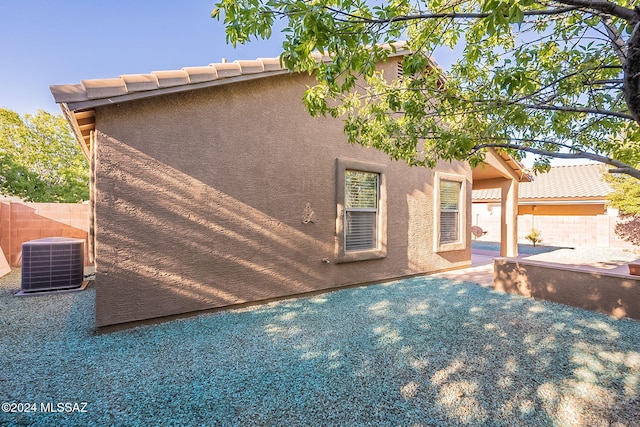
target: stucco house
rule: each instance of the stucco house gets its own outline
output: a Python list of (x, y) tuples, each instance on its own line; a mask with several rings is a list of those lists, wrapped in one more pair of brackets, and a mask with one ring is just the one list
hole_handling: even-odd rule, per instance
[[(618, 211), (607, 206), (607, 196), (613, 190), (605, 180), (606, 168), (600, 164), (591, 163), (573, 165), (553, 166), (548, 173), (539, 174), (530, 182), (522, 183), (519, 187), (518, 214), (518, 235), (521, 242), (526, 242), (525, 236), (534, 228), (542, 233), (543, 242), (548, 245), (575, 246), (585, 245), (605, 247), (631, 247), (632, 245), (618, 237), (615, 232), (615, 226), (618, 220)], [(472, 196), (473, 210), (473, 225), (482, 228), (486, 233), (483, 240), (499, 240), (501, 194), (494, 189), (473, 190)]]
[[(79, 84), (50, 87), (92, 164), (92, 240), (96, 263), (96, 325), (100, 327), (242, 304), (424, 273), (463, 267), (470, 265), (471, 194), (474, 173), (465, 162), (440, 163), (435, 169), (410, 168), (372, 149), (347, 144), (340, 119), (310, 117), (301, 104), (302, 93), (314, 78), (282, 69), (278, 58), (225, 62), (203, 66), (85, 81)], [(504, 156), (491, 151), (482, 174), (497, 186), (505, 186), (513, 220), (520, 171)], [(400, 49), (380, 66), (389, 77), (397, 75), (400, 60), (407, 52)], [(506, 234), (515, 242), (515, 229)]]

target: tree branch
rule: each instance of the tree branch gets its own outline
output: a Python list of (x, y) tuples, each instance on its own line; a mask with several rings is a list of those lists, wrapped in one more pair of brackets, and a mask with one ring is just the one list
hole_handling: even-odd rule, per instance
[(623, 79), (609, 79), (607, 80), (596, 80), (588, 82), (591, 85), (619, 85), (623, 84)]
[(627, 61), (623, 63), (624, 77), (624, 92), (625, 100), (630, 111), (636, 121), (640, 123), (640, 83), (638, 79), (640, 71), (640, 22), (634, 26), (631, 36), (628, 41)]
[(523, 104), (515, 103), (515, 105), (520, 105), (528, 109), (546, 110), (555, 111), (559, 111), (579, 113), (592, 114), (602, 115), (615, 117), (622, 118), (628, 120), (634, 120), (633, 116), (625, 113), (612, 111), (601, 110), (593, 108), (572, 107), (538, 104)]
[[(553, 81), (546, 84), (535, 91), (529, 94), (523, 96), (515, 100), (509, 102), (509, 104), (514, 104), (519, 103), (527, 99), (533, 99), (537, 95), (542, 93), (549, 89), (554, 87), (563, 81), (577, 76), (584, 73), (591, 72), (602, 69), (610, 69), (614, 68), (621, 69), (623, 68), (620, 66), (600, 66), (593, 68), (570, 73), (566, 75), (560, 77)], [(619, 83), (624, 83), (621, 79)], [(614, 81), (609, 82), (613, 83)]]
[[(479, 12), (475, 13), (454, 12), (440, 13), (426, 13), (396, 16), (389, 18), (367, 18), (349, 13), (341, 10), (326, 6), (322, 7), (338, 16), (333, 18), (341, 22), (371, 24), (386, 24), (394, 22), (400, 22), (416, 20), (439, 19), (480, 19), (488, 17), (493, 13), (483, 13)], [(580, 9), (580, 6), (568, 6), (570, 7), (540, 10), (531, 10), (523, 12), (524, 16), (534, 16), (557, 15), (566, 13)], [(282, 12), (270, 10), (264, 13), (272, 13), (280, 15), (288, 15), (288, 12)], [(344, 16), (344, 19), (338, 18), (339, 15)]]
[(618, 33), (614, 27), (611, 17), (607, 16), (601, 18), (601, 21), (606, 30), (607, 34), (610, 39), (617, 56), (621, 63), (625, 63), (627, 56), (627, 47), (624, 41)]
[(633, 24), (639, 21), (638, 13), (633, 9), (627, 8), (606, 0), (556, 0), (558, 3), (570, 6), (586, 9), (597, 11), (623, 19)]
[(578, 150), (570, 153), (556, 152), (527, 146), (522, 144), (504, 143), (497, 142), (493, 143), (485, 143), (474, 146), (471, 152), (476, 152), (485, 148), (497, 148), (518, 150), (538, 155), (563, 159), (588, 159), (615, 167), (607, 171), (610, 173), (622, 173), (640, 180), (640, 170), (632, 167), (624, 163), (606, 156), (582, 151)]

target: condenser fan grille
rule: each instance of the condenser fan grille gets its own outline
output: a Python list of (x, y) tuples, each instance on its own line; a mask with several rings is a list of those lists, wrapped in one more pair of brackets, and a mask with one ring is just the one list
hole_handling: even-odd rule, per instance
[(31, 292), (61, 289), (68, 289), (81, 287), (83, 279), (84, 253), (84, 240), (65, 238), (45, 238), (22, 243), (22, 291)]

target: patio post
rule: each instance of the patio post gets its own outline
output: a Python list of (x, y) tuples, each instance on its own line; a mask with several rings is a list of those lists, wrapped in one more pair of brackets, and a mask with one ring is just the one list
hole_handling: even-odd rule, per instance
[(518, 216), (518, 192), (519, 184), (517, 180), (513, 179), (507, 179), (503, 181), (501, 188), (501, 236), (500, 255), (503, 257), (518, 257), (518, 226), (517, 222)]

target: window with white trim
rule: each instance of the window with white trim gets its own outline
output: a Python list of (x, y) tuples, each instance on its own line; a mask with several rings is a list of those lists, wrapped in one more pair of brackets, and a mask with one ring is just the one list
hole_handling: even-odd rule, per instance
[(440, 245), (458, 242), (460, 239), (460, 203), (461, 183), (456, 181), (441, 180), (440, 185)]
[(375, 173), (352, 170), (345, 170), (345, 179), (344, 226), (345, 251), (352, 251), (369, 250), (377, 248), (377, 240), (378, 190), (379, 174)]
[(434, 208), (435, 213), (434, 226), (434, 251), (441, 252), (465, 249), (467, 244), (466, 229), (466, 177), (464, 176), (437, 172), (435, 177), (434, 200), (435, 203)]
[(337, 262), (343, 262), (359, 261), (382, 258), (386, 256), (386, 190), (384, 166), (352, 160), (337, 159), (337, 178), (336, 187), (337, 211), (336, 232), (338, 237), (337, 242)]

